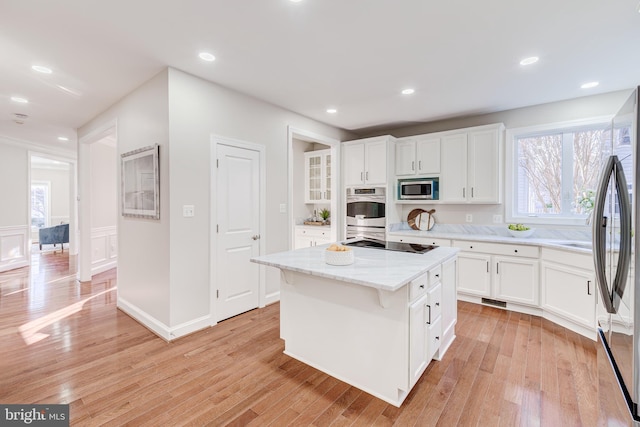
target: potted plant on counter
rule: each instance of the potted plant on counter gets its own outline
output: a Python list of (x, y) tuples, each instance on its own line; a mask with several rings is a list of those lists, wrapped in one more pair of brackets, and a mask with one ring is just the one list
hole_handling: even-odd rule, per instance
[(323, 221), (326, 225), (330, 224), (329, 219), (330, 215), (330, 211), (329, 210), (325, 208), (320, 211), (320, 215)]

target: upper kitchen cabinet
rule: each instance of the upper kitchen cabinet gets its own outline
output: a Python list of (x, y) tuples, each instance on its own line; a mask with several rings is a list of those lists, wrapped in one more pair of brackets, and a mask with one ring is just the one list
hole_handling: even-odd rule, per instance
[(490, 204), (501, 203), (502, 183), (502, 167), (503, 137), (504, 125), (498, 124), (458, 130), (454, 133), (447, 133), (442, 136), (441, 151), (440, 201), (447, 203), (475, 203)]
[(343, 154), (342, 159), (344, 167), (344, 186), (373, 185), (386, 185), (388, 176), (387, 171), (387, 165), (388, 159), (387, 152), (391, 137), (386, 136), (346, 142), (342, 143)]
[(420, 135), (396, 140), (395, 148), (395, 173), (397, 176), (428, 175), (438, 175), (440, 172), (440, 146), (441, 142), (440, 138), (432, 135)]
[(331, 183), (332, 175), (331, 170), (332, 166), (331, 161), (331, 149), (304, 152), (305, 164), (305, 203), (329, 203), (331, 200)]

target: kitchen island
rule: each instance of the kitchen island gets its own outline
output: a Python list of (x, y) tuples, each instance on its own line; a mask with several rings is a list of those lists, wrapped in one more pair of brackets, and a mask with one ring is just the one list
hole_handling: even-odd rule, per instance
[(456, 309), (456, 256), (458, 249), (450, 247), (438, 247), (424, 254), (417, 254), (367, 248), (353, 247), (355, 263), (344, 266), (333, 266), (325, 263), (324, 254), (328, 245), (324, 245), (253, 258), (253, 262), (277, 268), (281, 270), (280, 309), (280, 336), (284, 340), (286, 354), (396, 406), (400, 406), (432, 359), (440, 359), (455, 337)]

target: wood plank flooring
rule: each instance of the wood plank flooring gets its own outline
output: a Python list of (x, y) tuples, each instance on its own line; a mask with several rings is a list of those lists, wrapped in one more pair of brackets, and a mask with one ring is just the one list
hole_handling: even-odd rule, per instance
[(279, 304), (275, 304), (234, 317), (215, 326), (168, 344), (116, 308), (116, 270), (111, 270), (82, 285), (75, 281), (75, 258), (59, 253), (35, 254), (33, 267), (0, 274), (0, 403), (69, 403), (72, 425), (193, 426), (274, 426), (295, 425), (334, 426), (579, 426), (627, 424), (599, 414), (600, 394), (618, 392), (617, 387), (596, 377), (596, 343), (541, 318), (462, 302), (458, 304), (457, 338), (442, 361), (432, 363), (400, 409), (386, 403), (283, 354), (283, 343), (279, 338)]

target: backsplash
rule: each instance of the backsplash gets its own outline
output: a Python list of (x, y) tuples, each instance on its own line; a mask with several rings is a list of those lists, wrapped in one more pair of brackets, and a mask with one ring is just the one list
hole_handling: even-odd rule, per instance
[[(425, 233), (436, 234), (463, 234), (511, 237), (505, 225), (494, 226), (482, 225), (454, 224), (435, 224), (432, 230)], [(564, 229), (542, 228), (537, 228), (531, 238), (587, 241), (591, 241), (591, 231), (588, 229)], [(411, 227), (405, 222), (390, 225), (389, 231), (394, 231), (411, 230)]]

